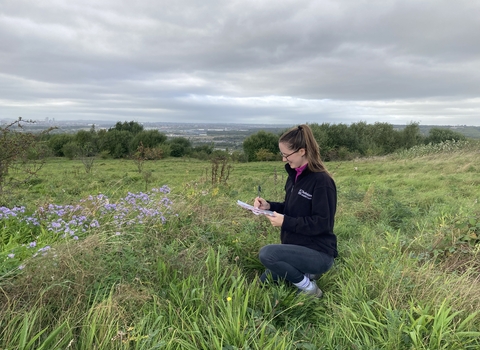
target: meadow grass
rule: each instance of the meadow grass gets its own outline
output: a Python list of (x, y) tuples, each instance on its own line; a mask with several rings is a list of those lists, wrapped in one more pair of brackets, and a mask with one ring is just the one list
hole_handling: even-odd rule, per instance
[[(49, 161), (37, 180), (29, 183), (9, 198), (9, 208), (25, 206), (25, 213), (2, 219), (0, 234), (0, 349), (475, 349), (480, 347), (480, 262), (480, 208), (479, 149), (466, 149), (426, 151), (380, 158), (326, 163), (338, 186), (338, 206), (336, 224), (340, 253), (333, 268), (318, 281), (325, 297), (317, 300), (300, 295), (291, 287), (284, 285), (260, 286), (255, 278), (263, 271), (256, 254), (262, 245), (278, 242), (279, 232), (264, 217), (256, 216), (236, 205), (236, 199), (252, 203), (260, 184), (265, 199), (282, 200), (285, 176), (282, 162), (234, 163), (227, 182), (212, 182), (211, 163), (188, 159), (169, 159), (145, 164), (149, 176), (139, 173), (134, 163), (126, 160), (97, 160), (90, 174), (86, 174), (80, 162), (55, 159)], [(18, 218), (31, 215), (38, 207), (80, 205), (85, 216), (98, 219), (98, 225), (90, 226), (83, 232), (76, 226), (78, 240), (49, 231), (45, 216), (40, 226), (33, 227)], [(164, 221), (145, 210), (159, 202), (141, 202), (142, 195), (165, 185), (171, 190), (163, 195), (172, 201), (168, 211), (161, 206)], [(119, 204), (133, 196), (138, 209), (121, 221), (117, 212), (104, 214), (105, 205)], [(108, 199), (86, 205), (82, 200), (99, 194)], [(138, 211), (148, 214), (138, 220)]]

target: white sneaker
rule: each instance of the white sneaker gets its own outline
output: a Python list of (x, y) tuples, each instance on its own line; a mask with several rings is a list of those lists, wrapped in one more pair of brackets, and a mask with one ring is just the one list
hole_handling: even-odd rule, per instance
[(323, 295), (323, 293), (321, 289), (317, 286), (315, 281), (311, 281), (313, 287), (309, 289), (301, 290), (301, 294), (302, 293), (313, 296), (317, 298), (321, 298)]

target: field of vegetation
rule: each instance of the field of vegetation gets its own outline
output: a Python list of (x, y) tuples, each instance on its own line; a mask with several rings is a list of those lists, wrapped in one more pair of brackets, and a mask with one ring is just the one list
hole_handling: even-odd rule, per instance
[(183, 158), (171, 158), (145, 162), (141, 170), (133, 160), (121, 159), (96, 160), (87, 173), (81, 161), (51, 157), (35, 178), (16, 188), (0, 208), (0, 349), (313, 349), (479, 349), (480, 342), (480, 144), (451, 142), (439, 145), (420, 146), (387, 156), (326, 163), (338, 186), (338, 204), (336, 228), (339, 244), (339, 255), (333, 268), (317, 281), (325, 296), (317, 300), (296, 294), (295, 288), (282, 285), (260, 286), (255, 278), (263, 271), (256, 254), (262, 245), (279, 242), (279, 232), (263, 217), (254, 215), (236, 205), (237, 199), (252, 203), (260, 185), (263, 198), (282, 200), (285, 175), (282, 162), (217, 162)]

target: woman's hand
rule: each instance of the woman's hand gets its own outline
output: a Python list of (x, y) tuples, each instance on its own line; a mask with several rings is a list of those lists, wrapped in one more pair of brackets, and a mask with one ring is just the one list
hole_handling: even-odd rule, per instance
[(256, 208), (264, 210), (269, 210), (270, 208), (270, 204), (264, 199), (260, 197), (256, 197), (253, 206)]
[[(281, 227), (283, 223), (284, 219), (284, 215), (274, 212), (274, 216), (266, 215), (265, 215), (270, 221), (273, 226), (277, 227)], [(270, 204), (264, 199), (260, 197), (256, 197), (254, 203), (254, 207), (259, 209), (268, 210), (270, 209)]]
[(270, 221), (273, 227), (281, 227), (283, 223), (284, 219), (284, 215), (276, 212), (274, 212), (274, 216), (266, 215), (265, 215)]

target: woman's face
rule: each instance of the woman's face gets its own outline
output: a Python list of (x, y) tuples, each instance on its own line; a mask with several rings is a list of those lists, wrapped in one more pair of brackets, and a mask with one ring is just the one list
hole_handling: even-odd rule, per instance
[(282, 160), (288, 162), (291, 168), (297, 168), (302, 166), (306, 164), (307, 160), (304, 148), (296, 149), (290, 149), (288, 145), (284, 143), (279, 143), (279, 148), (282, 156)]

